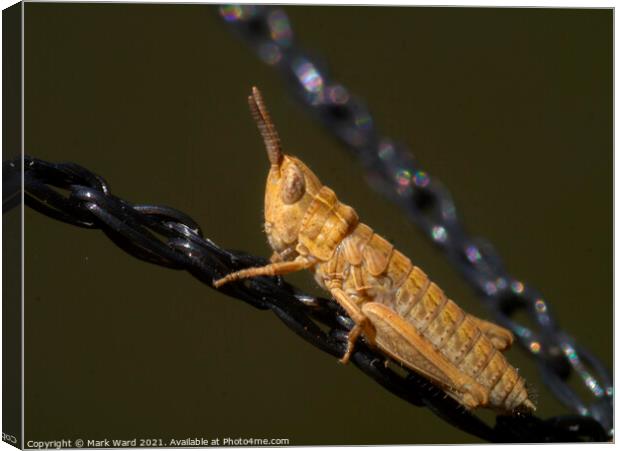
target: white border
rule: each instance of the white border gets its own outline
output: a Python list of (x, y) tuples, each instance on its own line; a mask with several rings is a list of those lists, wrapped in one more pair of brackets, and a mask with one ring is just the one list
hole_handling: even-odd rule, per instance
[[(312, 2), (304, 1), (278, 1), (268, 0), (259, 2), (263, 4), (314, 5), (358, 5), (381, 6), (433, 6), (448, 7), (452, 6), (483, 7), (508, 7), (593, 8), (615, 8), (616, 1), (547, 1), (523, 1), (519, 2), (478, 0), (474, 2), (469, 2), (460, 0), (444, 1), (439, 0), (431, 1), (418, 0), (414, 3), (404, 0), (393, 0), (384, 3), (375, 1), (359, 0), (352, 1), (342, 0), (338, 2), (316, 1)], [(95, 3), (182, 3), (219, 4), (224, 2), (187, 0), (181, 1), (159, 0), (128, 2), (114, 1), (99, 1)], [(24, 382), (23, 378), (24, 364), (24, 303), (23, 299), (24, 291), (24, 259), (22, 259), (22, 391), (22, 407), (24, 402)], [(21, 138), (24, 146), (24, 131), (23, 127), (24, 113), (24, 82), (23, 77), (24, 65), (24, 50), (23, 46), (24, 28), (24, 11), (22, 7), (22, 90), (21, 94), (22, 108), (22, 117)], [(615, 151), (615, 134), (618, 124), (615, 114), (615, 108), (617, 96), (615, 89), (616, 80), (615, 63), (618, 44), (615, 32), (616, 26), (616, 16), (614, 11), (614, 149)], [(614, 258), (617, 252), (616, 233), (616, 211), (615, 207), (618, 193), (614, 178)], [(553, 451), (575, 446), (580, 444), (565, 444), (561, 445), (545, 445), (543, 449)], [(427, 450), (448, 449), (448, 446), (440, 445), (428, 446), (415, 446), (416, 449)], [(542, 445), (511, 445), (512, 450), (531, 450), (533, 446), (537, 448)], [(17, 2), (9, 0), (0, 0), (0, 6), (4, 9)], [(487, 449), (494, 449), (500, 445), (467, 445), (476, 447), (483, 446)], [(2, 342), (2, 314), (0, 308), (0, 347)], [(22, 444), (24, 441), (24, 412), (22, 408)], [(3, 442), (0, 450), (16, 449)], [(614, 264), (614, 280), (620, 278), (620, 274)], [(88, 3), (83, 1), (69, 0), (64, 0), (63, 3)], [(614, 151), (614, 176), (617, 171), (617, 162)], [(24, 237), (22, 229), (22, 257), (24, 252)], [(2, 24), (0, 20), (0, 49), (2, 37)], [(2, 380), (2, 363), (0, 359), (0, 384)], [(236, 3), (259, 3), (250, 1), (239, 1)], [(376, 449), (387, 449), (392, 447), (372, 447)], [(301, 450), (317, 448), (294, 447)], [(614, 346), (614, 361), (616, 356), (617, 346)], [(614, 307), (614, 321), (618, 312)], [(1, 76), (2, 62), (0, 58), (0, 78)], [(616, 296), (616, 287), (614, 283), (614, 300)], [(617, 386), (617, 377), (614, 377), (614, 385)], [(2, 413), (0, 408), (0, 425), (2, 421)], [(604, 447), (613, 446), (608, 444), (599, 444)], [(3, 133), (0, 129), (0, 143)], [(22, 225), (24, 218), (24, 213), (22, 209)], [(23, 204), (23, 185), (22, 187), (22, 206)], [(0, 123), (2, 118), (2, 114), (0, 110)], [(614, 406), (614, 417), (617, 412)], [(614, 345), (616, 343), (614, 333)]]

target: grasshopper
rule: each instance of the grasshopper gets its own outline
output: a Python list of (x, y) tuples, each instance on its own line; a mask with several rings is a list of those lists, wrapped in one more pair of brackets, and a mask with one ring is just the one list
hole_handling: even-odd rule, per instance
[(340, 362), (347, 363), (360, 334), (372, 346), (406, 367), (428, 378), (467, 409), (486, 407), (505, 413), (536, 410), (525, 389), (525, 381), (507, 361), (502, 353), (514, 342), (510, 331), (464, 312), (420, 269), (390, 243), (360, 221), (354, 209), (340, 202), (332, 190), (322, 184), (316, 175), (299, 159), (282, 152), (279, 137), (259, 90), (255, 86), (248, 99), (251, 113), (263, 138), (270, 164), (265, 196), (265, 230), (273, 253), (269, 265), (233, 272), (213, 282), (216, 288), (230, 282), (252, 277), (281, 275), (302, 270), (312, 271), (318, 284), (330, 293), (355, 323), (348, 335), (346, 351)]

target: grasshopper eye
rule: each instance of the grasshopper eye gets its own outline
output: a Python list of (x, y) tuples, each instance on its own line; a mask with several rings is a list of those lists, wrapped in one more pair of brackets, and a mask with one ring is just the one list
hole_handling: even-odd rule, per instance
[(281, 195), (282, 201), (286, 204), (292, 204), (298, 201), (303, 195), (305, 191), (305, 181), (303, 173), (300, 168), (293, 164), (290, 164), (285, 170)]

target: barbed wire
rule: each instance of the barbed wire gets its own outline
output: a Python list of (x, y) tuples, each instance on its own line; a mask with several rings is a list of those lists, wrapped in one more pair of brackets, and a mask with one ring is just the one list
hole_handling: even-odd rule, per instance
[[(176, 209), (154, 205), (135, 205), (112, 194), (110, 187), (103, 178), (74, 163), (53, 163), (26, 156), (23, 161), (24, 197), (27, 206), (47, 216), (75, 226), (101, 230), (117, 245), (131, 255), (147, 262), (174, 269), (187, 271), (211, 288), (213, 280), (233, 271), (266, 264), (268, 260), (241, 252), (223, 249), (210, 239), (204, 237), (200, 227), (192, 218)], [(351, 360), (357, 367), (383, 387), (402, 399), (416, 406), (424, 406), (453, 426), (486, 441), (527, 443), (589, 441), (608, 441), (609, 437), (599, 423), (591, 418), (577, 415), (559, 416), (544, 420), (532, 415), (497, 416), (495, 424), (492, 428), (421, 376), (393, 363), (386, 365), (386, 357), (359, 341)], [(258, 277), (225, 285), (219, 291), (245, 302), (261, 310), (270, 310), (299, 336), (323, 351), (340, 358), (346, 350), (346, 335), (354, 324), (335, 301), (306, 295), (279, 277)], [(3, 162), (3, 213), (20, 204), (22, 159)]]
[[(613, 384), (609, 371), (596, 356), (580, 345), (556, 323), (550, 304), (538, 290), (508, 273), (498, 254), (487, 240), (471, 237), (462, 226), (450, 193), (439, 180), (422, 170), (405, 146), (380, 134), (369, 111), (360, 99), (350, 94), (346, 87), (334, 80), (320, 61), (311, 57), (295, 43), (295, 35), (285, 10), (279, 7), (247, 5), (226, 5), (219, 8), (220, 15), (233, 31), (244, 40), (265, 63), (279, 70), (288, 82), (292, 92), (359, 161), (364, 168), (370, 185), (405, 211), (407, 215), (443, 253), (475, 291), (499, 324), (511, 330), (519, 343), (536, 363), (545, 384), (562, 403), (580, 415), (593, 417), (613, 436)], [(574, 371), (595, 400), (588, 404), (567, 382)], [(523, 310), (535, 327), (528, 327), (512, 318)]]

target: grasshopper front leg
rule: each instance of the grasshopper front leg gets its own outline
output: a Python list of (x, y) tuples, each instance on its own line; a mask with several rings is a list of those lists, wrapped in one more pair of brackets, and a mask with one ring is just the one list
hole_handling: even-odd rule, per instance
[(307, 269), (315, 265), (315, 262), (304, 257), (299, 257), (292, 261), (283, 261), (271, 263), (261, 267), (254, 267), (245, 269), (231, 273), (213, 282), (213, 287), (218, 288), (227, 283), (238, 280), (260, 276), (272, 276), (281, 275), (302, 270)]

